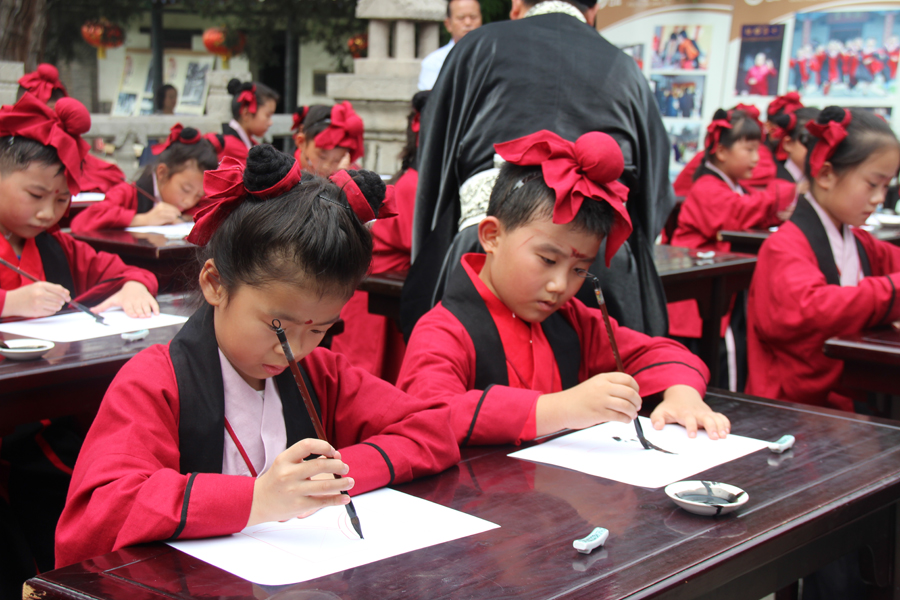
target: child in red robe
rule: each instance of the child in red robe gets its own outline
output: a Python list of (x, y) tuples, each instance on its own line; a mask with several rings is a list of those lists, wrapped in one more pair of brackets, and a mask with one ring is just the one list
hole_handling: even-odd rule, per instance
[[(410, 266), (412, 228), (418, 173), (415, 167), (417, 154), (420, 117), (430, 91), (419, 92), (412, 98), (412, 110), (408, 117), (407, 144), (401, 155), (401, 170), (394, 176), (398, 217), (378, 220), (372, 224), (373, 246), (373, 256), (371, 273), (408, 270)], [(368, 312), (368, 293), (358, 290), (344, 308), (341, 313), (345, 331), (333, 337), (331, 349), (345, 355), (352, 364), (392, 383), (396, 382), (406, 345), (395, 320)]]
[[(39, 100), (53, 109), (57, 100), (68, 96), (67, 90), (60, 80), (57, 68), (51, 64), (41, 63), (34, 72), (24, 75), (18, 80), (19, 86), (17, 101), (25, 92), (29, 92)], [(125, 180), (125, 175), (116, 165), (88, 154), (84, 158), (84, 167), (80, 177), (79, 187), (82, 192), (95, 192), (104, 193)]]
[(194, 128), (183, 128), (180, 123), (174, 126), (167, 141), (152, 148), (153, 153), (159, 155), (155, 162), (148, 165), (135, 183), (123, 183), (108, 191), (103, 201), (95, 203), (78, 214), (71, 222), (71, 230), (76, 233), (102, 229), (119, 229), (134, 226), (166, 225), (180, 222), (193, 215), (200, 207), (199, 203), (203, 195), (203, 172), (218, 168), (218, 159), (212, 145)]
[[(787, 209), (796, 199), (796, 185), (777, 179), (771, 180), (765, 189), (749, 192), (736, 182), (749, 177), (758, 160), (762, 131), (757, 121), (740, 110), (726, 111), (719, 109), (708, 129), (703, 165), (695, 174), (695, 179), (678, 217), (678, 222), (669, 244), (705, 251), (729, 252), (731, 244), (718, 240), (717, 235), (721, 230), (738, 230), (766, 228), (779, 223), (789, 216)], [(687, 344), (695, 344), (702, 337), (702, 322), (696, 300), (668, 303), (670, 335), (684, 339)], [(728, 326), (731, 314), (730, 310), (722, 320), (721, 331), (728, 349), (729, 388), (736, 392), (742, 388), (742, 340), (739, 326), (729, 334)]]
[(880, 118), (861, 109), (846, 110), (832, 105), (807, 124), (811, 137), (806, 171), (811, 191), (800, 199), (791, 219), (763, 243), (749, 295), (748, 314), (749, 379), (746, 392), (761, 396), (852, 411), (860, 395), (840, 386), (843, 363), (823, 355), (823, 343), (830, 337), (854, 333), (867, 328), (890, 325), (900, 320), (900, 301), (896, 300), (900, 283), (900, 248), (878, 240), (860, 228), (884, 199), (887, 188), (900, 167), (900, 144), (889, 126)]
[[(760, 146), (758, 160), (750, 174), (740, 180), (740, 184), (748, 188), (765, 188), (775, 176), (776, 168), (772, 154), (767, 146)], [(697, 169), (701, 167), (705, 157), (704, 153), (697, 153), (678, 175), (673, 185), (676, 196), (684, 197), (688, 195), (693, 184)], [(752, 105), (738, 104), (731, 110), (743, 112), (756, 121), (762, 131), (763, 126), (759, 119), (760, 115), (759, 109)]]
[(278, 93), (262, 83), (246, 82), (233, 78), (228, 83), (227, 90), (233, 97), (231, 108), (233, 116), (232, 120), (222, 126), (223, 130), (222, 134), (207, 134), (206, 137), (216, 150), (220, 162), (226, 157), (231, 157), (240, 162), (245, 162), (250, 149), (258, 143), (255, 138), (262, 138), (271, 126), (277, 103), (280, 97)]
[(769, 138), (776, 143), (777, 172), (776, 177), (784, 181), (797, 184), (797, 194), (802, 194), (808, 191), (808, 181), (805, 176), (804, 170), (807, 154), (807, 145), (809, 141), (809, 134), (806, 128), (806, 123), (817, 118), (821, 110), (811, 107), (802, 107), (792, 111), (786, 111), (773, 116), (769, 120), (774, 126)]
[(702, 400), (709, 372), (701, 361), (676, 342), (647, 336), (611, 322), (626, 373), (619, 373), (600, 310), (588, 308), (575, 298), (605, 238), (607, 264), (631, 231), (631, 222), (624, 204), (628, 188), (616, 181), (625, 165), (619, 147), (610, 136), (597, 132), (585, 134), (574, 144), (546, 130), (494, 147), (506, 161), (492, 192), (486, 217), (478, 226), (479, 239), (487, 255), (466, 254), (448, 282), (441, 302), (418, 321), (411, 335), (398, 385), (413, 395), (444, 398), (451, 405), (453, 430), (460, 445), (516, 443), (567, 428), (579, 429), (607, 421), (631, 422), (641, 407), (641, 398), (662, 393), (663, 399), (650, 416), (656, 429), (674, 421), (684, 425), (692, 437), (703, 426), (714, 440), (727, 434), (730, 425), (726, 417), (712, 411)]
[[(53, 110), (28, 92), (14, 105), (0, 108), (0, 257), (40, 280), (36, 282), (0, 265), (0, 317), (44, 317), (58, 312), (71, 298), (92, 306), (94, 312), (121, 305), (130, 316), (148, 316), (159, 309), (154, 297), (158, 284), (153, 273), (125, 265), (118, 256), (96, 251), (59, 230), (57, 223), (68, 208), (71, 195), (79, 192), (83, 161), (89, 146), (79, 136), (90, 128), (90, 113), (75, 99), (60, 97)], [(10, 576), (21, 595), (21, 584), (26, 578), (53, 567), (53, 531), (62, 508), (71, 473), (83, 435), (80, 429), (70, 418), (22, 425), (0, 440), (0, 510), (4, 515), (0, 535), (0, 544), (18, 558), (23, 570), (11, 562), (4, 564), (0, 578), (0, 595), (5, 595)], [(7, 537), (11, 529), (22, 527), (17, 539)]]
[[(169, 345), (152, 345), (126, 364), (108, 390), (76, 464), (66, 505), (57, 529), (57, 567), (135, 544), (159, 540), (199, 538), (233, 534), (252, 524), (308, 516), (322, 507), (349, 503), (342, 491), (358, 493), (445, 470), (460, 457), (449, 427), (449, 407), (441, 400), (412, 398), (318, 345), (371, 264), (371, 236), (364, 223), (390, 214), (384, 183), (376, 173), (338, 171), (333, 182), (301, 172), (297, 161), (265, 144), (249, 151), (246, 170), (230, 158), (219, 170), (207, 172), (205, 184), (212, 203), (200, 212), (189, 240), (206, 249), (199, 282), (204, 302)], [(316, 433), (273, 328), (283, 326), (332, 445), (314, 438)], [(311, 479), (324, 474), (350, 475), (341, 479)], [(303, 461), (312, 453), (327, 459)]]
[(358, 169), (357, 162), (364, 154), (364, 126), (362, 120), (353, 109), (352, 104), (346, 101), (333, 106), (319, 105), (300, 107), (293, 115), (294, 140), (297, 147), (294, 156), (300, 163), (303, 170), (325, 177), (345, 168)]

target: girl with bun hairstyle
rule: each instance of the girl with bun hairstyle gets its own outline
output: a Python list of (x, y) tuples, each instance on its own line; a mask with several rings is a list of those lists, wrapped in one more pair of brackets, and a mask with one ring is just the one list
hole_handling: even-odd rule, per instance
[[(761, 145), (758, 150), (759, 158), (751, 173), (740, 179), (739, 184), (746, 188), (765, 188), (776, 175), (776, 166), (772, 153), (766, 145)], [(702, 165), (705, 160), (705, 153), (697, 153), (678, 175), (673, 185), (676, 196), (686, 197), (695, 179), (695, 173)], [(739, 111), (745, 114), (757, 124), (761, 131), (765, 131), (764, 125), (760, 120), (760, 111), (756, 106), (744, 104), (737, 104), (730, 112)]]
[[(372, 225), (373, 247), (372, 273), (409, 270), (410, 265), (412, 227), (418, 178), (418, 173), (416, 169), (420, 118), (430, 91), (417, 92), (411, 101), (412, 109), (408, 117), (407, 144), (401, 154), (401, 168), (393, 178), (396, 183), (397, 218), (379, 219)], [(351, 363), (393, 383), (398, 375), (405, 349), (403, 336), (393, 319), (373, 314), (368, 311), (368, 292), (357, 291), (342, 312), (344, 331), (332, 339), (332, 349), (345, 355)]]
[(172, 127), (167, 141), (152, 148), (152, 153), (158, 155), (155, 161), (147, 166), (135, 183), (121, 183), (109, 191), (103, 201), (96, 203), (79, 213), (71, 222), (71, 230), (77, 233), (101, 229), (118, 229), (134, 226), (163, 225), (173, 224), (192, 216), (201, 207), (199, 203), (204, 194), (203, 177), (205, 171), (217, 169), (218, 163), (217, 155), (212, 146), (195, 128), (183, 128), (180, 123)]
[(783, 112), (770, 118), (769, 122), (774, 126), (770, 133), (770, 139), (775, 145), (776, 169), (776, 178), (798, 184), (798, 193), (806, 193), (808, 189), (808, 182), (804, 174), (804, 168), (810, 135), (806, 127), (806, 123), (815, 120), (820, 112), (818, 108), (808, 107), (803, 107), (791, 112)]
[(207, 134), (207, 138), (216, 151), (220, 162), (226, 157), (231, 157), (242, 163), (246, 161), (249, 150), (259, 143), (253, 138), (262, 138), (271, 126), (277, 103), (280, 98), (279, 94), (264, 84), (256, 82), (242, 82), (234, 77), (228, 82), (227, 90), (233, 97), (231, 106), (233, 117), (227, 124), (223, 124), (223, 134)]
[[(413, 398), (318, 345), (369, 268), (373, 246), (366, 222), (391, 215), (391, 194), (377, 174), (366, 171), (339, 171), (329, 180), (302, 172), (297, 161), (265, 144), (251, 149), (245, 168), (231, 158), (205, 176), (211, 204), (199, 212), (189, 240), (204, 248), (199, 283), (203, 304), (168, 345), (152, 345), (126, 364), (108, 390), (76, 464), (67, 502), (57, 529), (57, 566), (62, 566), (141, 542), (229, 535), (256, 523), (306, 517), (326, 506), (347, 504), (344, 489), (356, 494), (444, 470), (458, 461), (458, 451), (449, 425), (449, 408), (444, 402)], [(282, 323), (332, 446), (316, 437), (272, 324), (276, 318)], [(325, 459), (303, 461), (314, 453)]]
[[(67, 90), (59, 79), (58, 69), (51, 64), (43, 63), (33, 72), (25, 75), (19, 79), (18, 100), (26, 93), (30, 93), (53, 110), (58, 100), (68, 96)], [(80, 180), (80, 191), (85, 192), (92, 192), (105, 193), (117, 185), (125, 181), (125, 175), (116, 165), (89, 154), (84, 157), (84, 166)]]
[(363, 138), (364, 128), (362, 119), (355, 112), (350, 102), (346, 101), (333, 106), (317, 105), (298, 108), (293, 117), (294, 140), (297, 147), (294, 155), (303, 170), (325, 177), (343, 168), (357, 168), (356, 163), (364, 154)]
[[(737, 182), (750, 177), (759, 160), (763, 131), (754, 116), (739, 110), (726, 111), (719, 109), (707, 129), (705, 159), (695, 174), (692, 186), (679, 214), (676, 228), (669, 242), (673, 245), (707, 251), (728, 252), (731, 244), (718, 240), (717, 234), (723, 230), (759, 229), (779, 224), (789, 216), (788, 208), (796, 199), (796, 185), (774, 178), (764, 190), (749, 191)], [(669, 333), (692, 347), (702, 337), (702, 322), (696, 300), (669, 303)], [(743, 305), (742, 301), (735, 312), (740, 311), (738, 321), (729, 333), (732, 310), (721, 321), (721, 335), (725, 337), (728, 356), (729, 387), (733, 390), (741, 389), (743, 382), (739, 375), (743, 370)]]
[(763, 243), (749, 294), (748, 315), (748, 342), (749, 376), (747, 393), (772, 398), (853, 411), (855, 401), (865, 398), (840, 386), (843, 363), (823, 355), (823, 343), (830, 337), (855, 333), (868, 328), (897, 325), (900, 320), (900, 249), (859, 228), (884, 200), (887, 188), (900, 169), (900, 143), (885, 121), (863, 110), (829, 106), (805, 126), (810, 134), (805, 170), (811, 190), (800, 198), (791, 219)]

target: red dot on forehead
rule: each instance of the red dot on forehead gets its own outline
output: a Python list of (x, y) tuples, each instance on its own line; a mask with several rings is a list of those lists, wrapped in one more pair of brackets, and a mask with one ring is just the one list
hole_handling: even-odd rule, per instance
[(585, 258), (589, 258), (588, 256), (581, 253), (573, 247), (571, 251), (571, 256), (574, 258), (580, 258), (578, 259)]
[(306, 320), (305, 324), (312, 324), (313, 322), (313, 320), (311, 319), (307, 321)]

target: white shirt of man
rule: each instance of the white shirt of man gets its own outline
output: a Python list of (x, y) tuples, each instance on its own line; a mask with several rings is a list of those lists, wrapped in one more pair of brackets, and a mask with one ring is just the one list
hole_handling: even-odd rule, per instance
[(435, 84), (443, 64), (450, 51), (456, 43), (452, 40), (447, 44), (439, 48), (431, 53), (422, 60), (421, 69), (418, 84), (418, 91), (431, 90)]

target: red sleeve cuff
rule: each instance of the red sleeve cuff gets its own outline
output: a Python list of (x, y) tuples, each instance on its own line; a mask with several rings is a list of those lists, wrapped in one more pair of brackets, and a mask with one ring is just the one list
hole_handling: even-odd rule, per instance
[(252, 505), (255, 478), (243, 476), (198, 473), (190, 479), (185, 494), (184, 506), (179, 527), (184, 526), (176, 538), (181, 539), (204, 538), (232, 534), (240, 531), (247, 526)]

